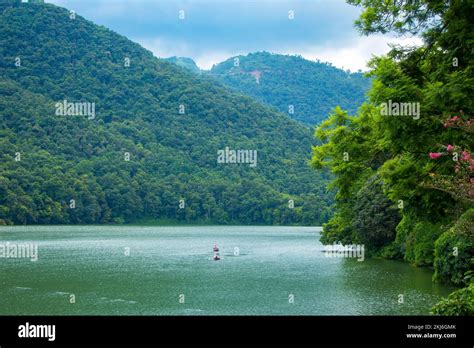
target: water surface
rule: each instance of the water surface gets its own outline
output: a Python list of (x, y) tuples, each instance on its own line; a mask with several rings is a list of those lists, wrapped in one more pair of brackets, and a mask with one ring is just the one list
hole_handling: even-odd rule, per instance
[[(85, 226), (15, 226), (0, 228), (0, 243), (32, 243), (38, 245), (38, 261), (33, 262), (28, 259), (0, 258), (0, 315), (12, 314), (53, 315), (318, 315), (411, 315), (428, 314), (431, 306), (453, 289), (431, 282), (431, 270), (417, 268), (402, 262), (375, 259), (359, 262), (354, 259), (328, 258), (320, 251), (324, 248), (319, 241), (319, 227), (204, 226), (194, 227)], [(212, 261), (214, 243), (219, 244), (221, 261)], [(399, 294), (403, 295), (403, 303), (399, 303)], [(76, 302), (71, 304), (72, 294)]]

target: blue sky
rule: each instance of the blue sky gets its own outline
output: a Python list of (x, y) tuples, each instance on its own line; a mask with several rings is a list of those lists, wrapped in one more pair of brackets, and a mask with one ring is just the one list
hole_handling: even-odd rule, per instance
[[(141, 44), (159, 57), (180, 56), (193, 58), (201, 68), (208, 69), (214, 64), (236, 55), (263, 50), (275, 53), (290, 54), (298, 54), (310, 60), (318, 59), (330, 62), (335, 66), (354, 71), (359, 69), (366, 70), (366, 63), (372, 54), (379, 55), (389, 51), (388, 42), (401, 43), (408, 43), (414, 40), (409, 38), (396, 38), (378, 35), (363, 38), (355, 29), (353, 23), (360, 13), (360, 9), (347, 4), (342, 0), (149, 0), (48, 0), (46, 1), (73, 10), (78, 14), (94, 22), (105, 26)], [(294, 15), (294, 19), (289, 18), (290, 10)], [(184, 20), (179, 17), (184, 14)]]

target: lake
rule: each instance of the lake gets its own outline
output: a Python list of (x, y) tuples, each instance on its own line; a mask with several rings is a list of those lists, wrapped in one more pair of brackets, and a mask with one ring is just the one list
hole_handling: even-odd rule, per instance
[[(319, 241), (320, 228), (312, 227), (236, 226), (187, 226), (165, 227), (119, 226), (2, 226), (0, 230), (0, 244), (7, 245), (32, 244), (38, 247), (38, 259), (6, 257), (5, 252), (0, 260), (0, 315), (268, 315), (417, 315), (428, 314), (431, 307), (443, 296), (448, 295), (452, 288), (431, 282), (432, 270), (413, 267), (403, 262), (366, 258), (362, 263), (355, 259), (329, 258), (322, 252), (323, 246)], [(214, 262), (212, 248), (215, 243), (219, 245), (221, 260)]]

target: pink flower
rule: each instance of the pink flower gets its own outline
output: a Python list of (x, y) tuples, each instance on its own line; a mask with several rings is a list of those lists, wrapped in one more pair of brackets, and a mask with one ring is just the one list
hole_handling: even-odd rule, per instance
[(462, 152), (462, 156), (461, 160), (465, 161), (469, 161), (470, 157), (470, 153), (468, 151), (464, 151)]
[(429, 153), (429, 157), (432, 159), (436, 159), (442, 156), (442, 153)]
[(454, 146), (453, 146), (449, 144), (447, 146), (447, 151), (451, 152), (452, 151), (454, 150)]

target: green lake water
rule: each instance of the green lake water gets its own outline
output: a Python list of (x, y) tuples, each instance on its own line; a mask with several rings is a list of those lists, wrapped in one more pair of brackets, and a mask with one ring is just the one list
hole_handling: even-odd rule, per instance
[[(431, 281), (432, 270), (417, 268), (403, 262), (375, 259), (359, 262), (355, 259), (325, 258), (319, 238), (319, 227), (206, 226), (152, 227), (128, 226), (16, 226), (0, 228), (0, 244), (36, 244), (38, 248), (38, 259), (35, 263), (26, 258), (0, 258), (0, 315), (20, 314), (43, 315), (398, 315), (413, 315), (428, 314), (431, 306), (453, 289)], [(219, 244), (221, 261), (212, 261), (214, 243)], [(399, 295), (403, 295), (403, 303), (399, 303)], [(72, 293), (76, 303), (71, 303)]]

